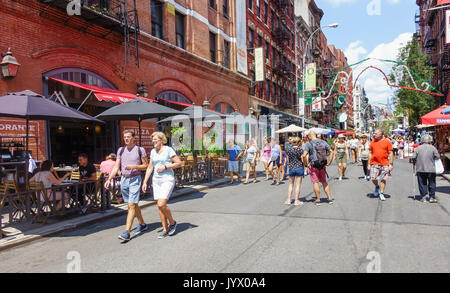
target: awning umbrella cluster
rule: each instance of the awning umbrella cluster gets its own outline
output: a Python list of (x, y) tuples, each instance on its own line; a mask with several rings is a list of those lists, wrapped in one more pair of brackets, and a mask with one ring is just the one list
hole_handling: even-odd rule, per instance
[(448, 105), (444, 105), (436, 109), (421, 117), (421, 124), (428, 125), (450, 125), (450, 115), (447, 110), (449, 106)]
[[(10, 93), (0, 97), (0, 117), (9, 117), (22, 118), (26, 120), (26, 170), (28, 170), (28, 163), (29, 159), (28, 152), (29, 130), (29, 120), (59, 120), (57, 121), (88, 122), (99, 123), (103, 124), (104, 122), (74, 109), (53, 101), (47, 99), (43, 96), (26, 89), (25, 91)], [(26, 172), (26, 183), (28, 180), (28, 172)]]

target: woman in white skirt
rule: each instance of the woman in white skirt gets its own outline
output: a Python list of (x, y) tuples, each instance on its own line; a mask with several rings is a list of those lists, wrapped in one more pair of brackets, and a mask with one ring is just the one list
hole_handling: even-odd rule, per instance
[(152, 181), (154, 198), (157, 202), (160, 217), (164, 231), (161, 235), (158, 236), (159, 239), (174, 235), (177, 224), (173, 218), (170, 209), (166, 206), (175, 185), (175, 177), (172, 169), (181, 167), (181, 162), (179, 158), (171, 147), (164, 145), (167, 143), (167, 139), (164, 133), (160, 132), (155, 132), (151, 135), (154, 148), (152, 150), (150, 156), (150, 161), (145, 176), (142, 187), (142, 191), (146, 192), (147, 188), (147, 183), (152, 172), (154, 172)]

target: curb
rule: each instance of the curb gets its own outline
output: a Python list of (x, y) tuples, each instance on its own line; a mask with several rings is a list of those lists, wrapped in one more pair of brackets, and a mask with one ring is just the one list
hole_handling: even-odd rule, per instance
[(441, 176), (445, 179), (450, 182), (450, 174), (441, 174)]
[[(49, 237), (81, 227), (122, 215), (127, 214), (128, 210), (126, 208), (127, 204), (122, 204), (117, 206), (120, 210), (111, 211), (109, 214), (108, 211), (91, 214), (91, 219), (75, 218), (75, 220), (79, 220), (79, 222), (65, 225), (61, 227), (51, 228), (47, 231), (39, 235), (35, 235), (21, 236), (24, 234), (19, 234), (11, 237), (16, 237), (8, 240), (8, 236), (0, 240), (6, 243), (0, 243), (0, 252), (4, 251), (8, 249), (29, 243), (33, 241)], [(194, 193), (210, 189), (227, 183), (230, 180), (225, 177), (214, 182), (201, 185), (197, 185), (190, 187), (185, 187), (175, 192), (171, 197), (171, 199), (179, 198)], [(139, 205), (140, 209), (156, 205), (156, 200), (151, 202), (147, 202)], [(185, 188), (189, 190), (180, 191)], [(89, 215), (85, 216), (89, 218)], [(32, 232), (32, 230), (28, 232)]]

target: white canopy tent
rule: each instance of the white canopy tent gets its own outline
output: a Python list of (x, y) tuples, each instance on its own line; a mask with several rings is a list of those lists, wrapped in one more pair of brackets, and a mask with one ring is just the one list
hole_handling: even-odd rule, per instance
[(278, 133), (293, 133), (302, 132), (306, 130), (308, 129), (306, 129), (301, 127), (293, 124), (290, 125), (275, 132)]

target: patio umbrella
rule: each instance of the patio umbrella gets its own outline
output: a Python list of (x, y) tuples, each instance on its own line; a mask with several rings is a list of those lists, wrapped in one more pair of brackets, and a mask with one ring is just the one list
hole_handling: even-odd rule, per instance
[(291, 132), (295, 133), (298, 132), (302, 132), (306, 130), (308, 129), (306, 129), (301, 127), (293, 124), (290, 125), (275, 132), (278, 133), (287, 133)]
[(26, 178), (26, 183), (28, 180), (28, 159), (29, 161), (28, 150), (29, 120), (47, 120), (70, 121), (75, 122), (86, 121), (98, 123), (105, 123), (84, 113), (45, 98), (45, 97), (29, 90), (24, 91), (11, 93), (0, 97), (0, 117), (9, 117), (22, 118), (26, 120)]
[(311, 131), (315, 132), (317, 134), (326, 135), (330, 133), (331, 131), (332, 130), (321, 128), (311, 128), (303, 132), (305, 133), (309, 133)]
[(151, 102), (146, 101), (140, 98), (136, 98), (136, 99), (120, 104), (116, 106), (112, 107), (98, 115), (95, 117), (104, 120), (134, 120), (138, 122), (139, 128), (139, 145), (141, 145), (141, 121), (152, 118), (158, 118), (177, 115), (183, 113), (177, 110), (161, 105)]
[(421, 117), (421, 124), (434, 125), (450, 125), (450, 114), (442, 114), (448, 106), (444, 105), (426, 114)]
[(442, 112), (441, 110), (441, 114), (450, 114), (450, 106), (447, 106)]
[[(225, 118), (228, 116), (227, 115), (217, 112), (206, 109), (200, 106), (191, 106), (182, 110), (181, 113), (179, 110), (177, 114), (186, 115), (187, 115), (189, 119), (202, 119), (208, 116), (215, 115), (215, 116), (219, 116), (221, 118)], [(173, 118), (165, 118), (167, 119), (160, 120), (158, 123), (171, 122)]]

